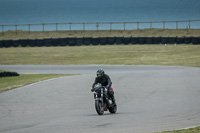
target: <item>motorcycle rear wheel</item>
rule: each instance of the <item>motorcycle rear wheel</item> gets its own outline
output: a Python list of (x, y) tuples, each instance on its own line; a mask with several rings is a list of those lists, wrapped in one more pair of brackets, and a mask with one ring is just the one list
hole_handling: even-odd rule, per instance
[(114, 113), (116, 113), (117, 109), (117, 105), (113, 105), (115, 106), (109, 108), (109, 112), (113, 114)]
[(96, 111), (99, 115), (103, 115), (104, 114), (104, 110), (102, 104), (102, 102), (100, 101), (95, 101), (95, 105)]

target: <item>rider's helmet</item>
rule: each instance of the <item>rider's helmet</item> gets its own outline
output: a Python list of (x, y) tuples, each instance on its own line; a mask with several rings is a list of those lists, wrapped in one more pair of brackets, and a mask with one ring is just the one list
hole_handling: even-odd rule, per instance
[(104, 70), (100, 68), (101, 69), (98, 69), (96, 73), (98, 78), (101, 78), (104, 74)]

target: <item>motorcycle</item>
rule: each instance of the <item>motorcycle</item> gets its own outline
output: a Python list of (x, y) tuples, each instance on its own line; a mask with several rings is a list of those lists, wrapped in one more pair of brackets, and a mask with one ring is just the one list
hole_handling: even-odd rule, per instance
[[(114, 104), (108, 94), (108, 89), (105, 88), (105, 87), (98, 83), (98, 85), (97, 83), (94, 87), (94, 93), (95, 105), (96, 111), (99, 115), (103, 115), (105, 113), (103, 112), (109, 110), (109, 112), (113, 114), (114, 112), (115, 114), (117, 110), (117, 106), (116, 103)], [(112, 87), (113, 91), (115, 90)]]

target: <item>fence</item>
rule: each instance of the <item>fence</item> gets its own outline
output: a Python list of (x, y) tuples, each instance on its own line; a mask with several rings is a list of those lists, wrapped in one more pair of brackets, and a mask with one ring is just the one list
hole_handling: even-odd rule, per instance
[(17, 35), (18, 30), (29, 31), (29, 33), (32, 31), (44, 31), (42, 32), (49, 31), (71, 31), (80, 30), (78, 31), (96, 30), (97, 32), (100, 30), (111, 30), (109, 31), (116, 30), (121, 30), (125, 31), (128, 30), (141, 29), (150, 28), (169, 29), (200, 29), (200, 20), (186, 20), (184, 21), (164, 21), (144, 22), (108, 22), (80, 23), (53, 23), (33, 24), (29, 24), (9, 25), (0, 25), (0, 28), (3, 36), (6, 31), (15, 31)]

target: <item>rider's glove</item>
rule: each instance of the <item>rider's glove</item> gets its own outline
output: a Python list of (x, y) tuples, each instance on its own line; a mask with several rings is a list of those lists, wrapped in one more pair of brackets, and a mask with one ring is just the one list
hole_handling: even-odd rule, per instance
[(109, 89), (109, 87), (107, 86), (104, 88)]
[(105, 91), (108, 91), (108, 88), (105, 87)]
[(91, 91), (92, 93), (94, 90), (94, 88), (92, 88)]

